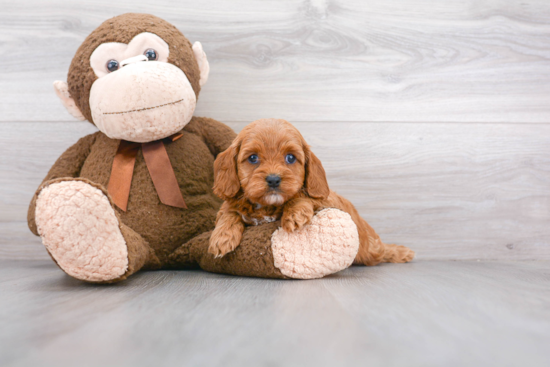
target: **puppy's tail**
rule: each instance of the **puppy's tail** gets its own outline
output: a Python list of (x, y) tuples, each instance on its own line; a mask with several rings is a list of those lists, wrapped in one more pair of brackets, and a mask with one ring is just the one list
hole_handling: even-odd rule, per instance
[(415, 252), (407, 247), (402, 245), (388, 244), (384, 244), (385, 248), (384, 259), (383, 257), (383, 262), (398, 263), (403, 263), (410, 262), (415, 256)]
[(368, 223), (361, 218), (361, 223), (358, 227), (359, 232), (360, 246), (358, 253), (354, 261), (354, 264), (372, 266), (383, 262), (400, 263), (410, 262), (415, 257), (415, 252), (407, 247), (401, 245), (389, 244), (383, 243), (378, 235), (368, 224)]

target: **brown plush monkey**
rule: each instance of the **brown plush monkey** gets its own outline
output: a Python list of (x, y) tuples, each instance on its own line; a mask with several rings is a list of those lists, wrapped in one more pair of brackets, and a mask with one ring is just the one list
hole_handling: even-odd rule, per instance
[(347, 214), (334, 209), (326, 209), (316, 215), (310, 224), (298, 233), (289, 234), (280, 230), (278, 222), (248, 228), (238, 249), (219, 260), (207, 252), (209, 239), (221, 201), (212, 194), (214, 158), (230, 145), (236, 134), (229, 128), (216, 120), (193, 116), (199, 92), (208, 77), (209, 65), (200, 43), (191, 44), (174, 26), (154, 16), (145, 14), (125, 14), (106, 21), (87, 37), (76, 53), (69, 69), (68, 82), (54, 82), (56, 92), (67, 109), (76, 118), (92, 122), (100, 131), (83, 138), (63, 153), (53, 166), (33, 197), (28, 214), (29, 229), (40, 236), (50, 255), (63, 271), (75, 278), (91, 282), (113, 282), (122, 280), (141, 269), (182, 268), (201, 268), (210, 271), (238, 275), (281, 278), (316, 278), (342, 270), (351, 264), (357, 251), (358, 242), (356, 227)]

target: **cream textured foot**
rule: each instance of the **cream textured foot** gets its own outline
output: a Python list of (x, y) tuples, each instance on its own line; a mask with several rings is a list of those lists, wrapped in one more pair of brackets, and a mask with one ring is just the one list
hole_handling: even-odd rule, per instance
[(78, 279), (95, 282), (113, 280), (123, 275), (128, 267), (128, 252), (126, 243), (120, 231), (117, 217), (108, 199), (102, 191), (82, 181), (65, 181), (52, 184), (43, 189), (38, 196), (36, 208), (36, 220), (38, 231), (46, 248), (62, 269), (68, 274)]
[(320, 278), (347, 268), (352, 264), (359, 248), (359, 238), (357, 228), (349, 214), (337, 209), (329, 208), (318, 212), (313, 218), (310, 223), (297, 232), (289, 233), (280, 228), (272, 235), (272, 248), (274, 259), (274, 265), (286, 276), (297, 279), (309, 279)]

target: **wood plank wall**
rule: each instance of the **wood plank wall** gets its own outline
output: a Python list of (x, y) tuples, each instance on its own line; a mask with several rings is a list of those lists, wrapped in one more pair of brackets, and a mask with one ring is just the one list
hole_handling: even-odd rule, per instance
[(257, 0), (100, 1), (2, 0), (0, 4), (0, 191), (0, 259), (39, 259), (48, 258), (38, 239), (31, 235), (26, 226), (26, 209), (33, 192), (60, 153), (80, 137), (95, 130), (88, 122), (75, 122), (57, 100), (51, 82), (65, 78), (72, 56), (85, 37), (102, 21), (125, 12), (149, 12), (172, 22), (192, 41), (201, 41), (211, 63), (211, 76), (200, 97), (196, 115), (216, 118), (238, 131), (249, 122), (262, 117), (286, 118), (300, 129), (326, 167), (331, 187), (351, 200), (386, 241), (407, 245), (417, 250), (418, 259), (518, 259), (523, 260), (550, 259), (550, 3), (546, 0), (526, 0), (518, 3), (506, 0), (369, 0)]

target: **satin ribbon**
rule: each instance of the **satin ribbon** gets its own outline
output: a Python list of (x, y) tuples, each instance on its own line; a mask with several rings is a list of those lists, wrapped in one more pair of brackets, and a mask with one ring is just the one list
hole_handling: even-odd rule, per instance
[[(128, 202), (131, 184), (136, 157), (139, 150), (141, 147), (144, 158), (147, 167), (160, 200), (164, 204), (170, 206), (187, 209), (185, 202), (182, 195), (172, 166), (169, 159), (163, 140), (159, 140), (147, 143), (137, 143), (121, 140), (113, 162), (111, 173), (108, 185), (108, 191), (115, 205), (126, 212)], [(175, 134), (164, 140), (174, 141), (182, 137), (182, 134)]]

